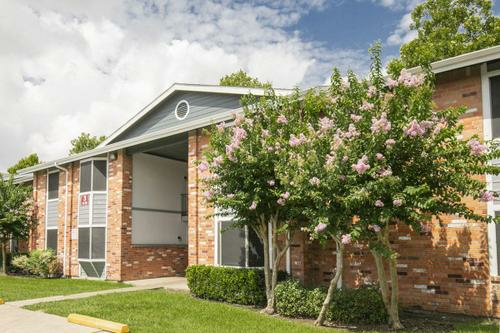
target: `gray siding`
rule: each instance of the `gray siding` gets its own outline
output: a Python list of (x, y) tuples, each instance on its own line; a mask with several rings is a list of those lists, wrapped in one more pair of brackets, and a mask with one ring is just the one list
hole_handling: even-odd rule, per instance
[[(170, 96), (153, 110), (130, 128), (119, 136), (113, 142), (121, 141), (179, 125), (183, 123), (195, 120), (219, 113), (237, 109), (241, 107), (240, 101), (241, 95), (236, 95), (198, 92), (176, 92)], [(174, 113), (177, 103), (182, 100), (186, 100), (190, 106), (190, 111), (186, 118), (182, 120), (177, 119)]]
[(93, 201), (92, 224), (95, 225), (104, 225), (106, 222), (107, 202), (107, 198), (106, 194), (102, 193), (97, 193), (99, 194), (93, 194)]
[(48, 201), (47, 204), (47, 209), (46, 226), (49, 227), (55, 227), (57, 226), (58, 214), (58, 200), (54, 200), (52, 201)]

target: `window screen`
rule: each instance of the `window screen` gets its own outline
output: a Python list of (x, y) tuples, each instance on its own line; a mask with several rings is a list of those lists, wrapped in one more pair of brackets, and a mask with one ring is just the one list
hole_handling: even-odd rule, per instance
[(55, 253), (57, 253), (57, 229), (48, 229), (47, 232), (47, 236), (46, 245), (47, 249), (51, 249), (54, 250)]
[(221, 230), (220, 240), (221, 252), (221, 264), (225, 266), (233, 266), (246, 267), (245, 229), (237, 228), (232, 228), (231, 225), (234, 222), (220, 222)]
[(490, 79), (491, 106), (492, 120), (492, 130), (493, 138), (500, 138), (500, 76), (495, 76)]
[(81, 163), (80, 168), (81, 166), (80, 187), (80, 192), (87, 192), (91, 191), (91, 173), (92, 163), (93, 162), (89, 161), (87, 162)]
[(105, 257), (105, 228), (103, 227), (95, 227), (97, 228), (92, 228), (92, 259), (104, 259)]
[(89, 259), (90, 257), (90, 228), (79, 228), (78, 231), (78, 258), (83, 259)]
[(58, 198), (59, 182), (59, 172), (54, 172), (56, 173), (50, 173), (48, 177), (48, 198), (49, 200)]
[(263, 245), (260, 239), (256, 233), (252, 228), (248, 228), (248, 263), (249, 267), (264, 267), (264, 258), (263, 253), (264, 255)]
[(96, 160), (92, 162), (95, 164), (94, 165), (93, 174), (93, 191), (106, 191), (106, 174), (107, 174), (106, 170), (106, 166), (107, 162), (104, 160)]

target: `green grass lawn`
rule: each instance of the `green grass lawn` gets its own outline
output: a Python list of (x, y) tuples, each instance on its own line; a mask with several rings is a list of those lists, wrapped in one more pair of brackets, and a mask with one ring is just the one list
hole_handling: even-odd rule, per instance
[[(319, 332), (342, 333), (351, 332), (347, 330), (330, 328), (317, 328), (308, 323), (283, 319), (264, 315), (255, 310), (221, 303), (199, 300), (192, 297), (185, 293), (167, 292), (163, 290), (149, 290), (96, 296), (89, 298), (31, 305), (25, 308), (32, 310), (38, 310), (57, 315), (66, 316), (71, 313), (77, 313), (128, 324), (133, 333), (147, 332), (149, 333), (162, 332), (271, 332), (298, 333)], [(498, 325), (485, 321), (460, 319), (460, 323), (453, 332), (457, 333), (474, 332), (498, 332)], [(366, 332), (379, 333), (383, 331), (371, 330)], [(437, 332), (434, 330), (423, 330), (427, 332)], [(409, 332), (415, 332), (412, 328)]]
[(73, 294), (85, 292), (102, 290), (118, 288), (129, 287), (129, 285), (120, 283), (101, 281), (70, 279), (49, 279), (7, 276), (0, 276), (0, 297), (6, 301), (13, 301), (38, 298), (50, 296), (55, 296)]

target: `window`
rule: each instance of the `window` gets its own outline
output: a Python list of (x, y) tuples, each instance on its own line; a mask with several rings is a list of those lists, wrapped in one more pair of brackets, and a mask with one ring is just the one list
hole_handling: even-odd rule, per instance
[(59, 186), (59, 172), (50, 172), (47, 176), (47, 193), (46, 216), (46, 248), (54, 250), (57, 254), (58, 225), (58, 208)]
[(263, 245), (256, 233), (252, 229), (247, 227), (243, 228), (235, 228), (233, 225), (234, 221), (230, 220), (223, 220), (218, 222), (219, 224), (219, 243), (218, 241), (219, 264), (223, 266), (250, 267), (264, 267), (263, 249)]
[(107, 209), (107, 161), (103, 159), (96, 159), (80, 163), (80, 188), (79, 203), (78, 226), (78, 257), (81, 269), (83, 275), (89, 277), (104, 278), (105, 258), (106, 223)]
[(490, 78), (490, 83), (491, 105), (492, 127), (492, 132), (493, 138), (500, 138), (500, 76), (495, 76)]

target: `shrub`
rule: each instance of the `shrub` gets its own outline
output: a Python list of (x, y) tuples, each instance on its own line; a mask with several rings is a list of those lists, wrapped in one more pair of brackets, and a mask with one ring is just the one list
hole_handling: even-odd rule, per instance
[[(237, 268), (221, 267), (197, 265), (188, 267), (186, 271), (187, 282), (192, 294), (200, 298), (221, 301), (238, 304), (260, 306), (265, 305), (266, 301), (264, 272), (262, 269), (248, 268)], [(279, 279), (281, 280), (286, 277), (286, 273), (280, 272)]]
[[(345, 324), (380, 324), (386, 322), (387, 315), (380, 292), (373, 288), (364, 287), (357, 289), (341, 289), (334, 292), (332, 304), (327, 314), (327, 320)], [(276, 298), (277, 312), (283, 316), (299, 318), (306, 318), (315, 319), (318, 315), (327, 292), (323, 288), (307, 289), (302, 286), (298, 281), (292, 279), (279, 283), (275, 290)]]
[(45, 278), (50, 277), (54, 277), (60, 275), (60, 265), (58, 261), (57, 257), (52, 250), (42, 250), (39, 249), (31, 251), (28, 255), (22, 255), (15, 257), (12, 261), (13, 266), (21, 271), (25, 274), (40, 276)]

